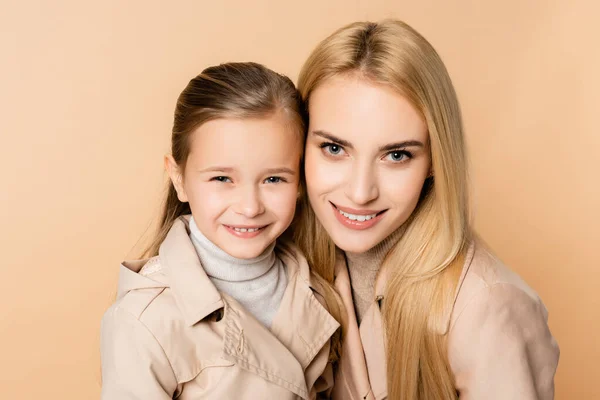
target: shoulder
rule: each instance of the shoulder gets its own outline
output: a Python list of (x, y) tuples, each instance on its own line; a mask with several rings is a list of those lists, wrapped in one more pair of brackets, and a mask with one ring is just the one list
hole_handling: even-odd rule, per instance
[[(213, 357), (219, 348), (214, 344), (218, 342), (213, 336), (201, 342), (197, 338), (203, 338), (210, 328), (202, 324), (189, 325), (169, 284), (169, 271), (156, 256), (133, 270), (137, 276), (131, 277), (133, 281), (127, 289), (103, 315), (101, 326), (101, 338), (105, 354), (111, 354), (114, 359), (125, 357), (138, 357), (155, 362), (159, 360), (170, 367), (180, 383), (184, 382), (197, 374), (204, 359)], [(120, 349), (118, 352), (110, 349)]]
[[(512, 382), (522, 390), (530, 390), (534, 393), (551, 393), (553, 386), (552, 382), (558, 361), (559, 351), (558, 346), (550, 331), (547, 321), (548, 313), (540, 298), (525, 282), (482, 246), (475, 242), (471, 247), (459, 286), (452, 317), (448, 341), (449, 349), (449, 358), (459, 386), (464, 385), (465, 390), (484, 390), (482, 386)], [(481, 389), (474, 381), (483, 379), (486, 383), (481, 383)]]
[(138, 260), (130, 262), (124, 262), (120, 269), (118, 298), (104, 314), (101, 321), (101, 343), (103, 360), (115, 368), (125, 363), (124, 357), (132, 357), (132, 352), (154, 363), (163, 361), (167, 364), (167, 356), (152, 323), (148, 324), (147, 316), (153, 314), (153, 304), (165, 291), (166, 285), (152, 279), (159, 278), (160, 264), (157, 256), (149, 260)]
[[(185, 326), (182, 322), (184, 318), (178, 306), (169, 284), (169, 272), (158, 256), (147, 260), (122, 263), (119, 281), (119, 294), (117, 300), (105, 313), (102, 319), (102, 333), (106, 336), (121, 336), (135, 325), (137, 330), (145, 330), (160, 344), (167, 342), (174, 333), (172, 327)], [(132, 336), (131, 340), (136, 340)]]
[(119, 292), (118, 297), (113, 307), (114, 309), (129, 313), (133, 317), (139, 320), (143, 319), (155, 312), (156, 304), (173, 299), (169, 290), (169, 278), (167, 270), (160, 261), (158, 256), (145, 260), (123, 263), (119, 279)]
[(532, 288), (485, 247), (482, 243), (475, 241), (470, 244), (465, 260), (461, 277), (458, 284), (452, 319), (452, 325), (458, 320), (465, 308), (479, 305), (484, 306), (507, 306), (524, 304), (539, 307), (542, 314), (547, 315), (546, 309), (538, 295)]

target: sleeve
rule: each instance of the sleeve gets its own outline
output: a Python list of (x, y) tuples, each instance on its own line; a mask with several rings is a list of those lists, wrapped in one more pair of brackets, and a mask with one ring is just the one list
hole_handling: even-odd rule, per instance
[(177, 381), (170, 364), (162, 348), (150, 331), (133, 314), (114, 306), (103, 317), (101, 329), (102, 400), (166, 400), (171, 399), (177, 388)]
[(559, 348), (550, 331), (547, 322), (547, 311), (539, 299), (510, 284), (500, 283), (480, 290), (469, 302), (462, 311), (451, 330), (449, 340), (449, 359), (455, 376), (457, 390), (460, 400), (499, 400), (509, 399), (532, 400), (552, 400), (554, 396), (554, 379), (559, 357)]

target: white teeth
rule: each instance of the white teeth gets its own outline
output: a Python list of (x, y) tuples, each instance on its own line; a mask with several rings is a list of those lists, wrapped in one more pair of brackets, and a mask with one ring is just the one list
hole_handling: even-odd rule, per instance
[(353, 221), (358, 220), (356, 221), (362, 222), (367, 221), (377, 216), (377, 214), (365, 215), (356, 215), (344, 212), (342, 210), (338, 209), (339, 213), (343, 215), (345, 217)]
[(246, 232), (255, 232), (259, 230), (261, 228), (237, 228), (233, 227), (233, 229), (237, 232), (245, 233)]

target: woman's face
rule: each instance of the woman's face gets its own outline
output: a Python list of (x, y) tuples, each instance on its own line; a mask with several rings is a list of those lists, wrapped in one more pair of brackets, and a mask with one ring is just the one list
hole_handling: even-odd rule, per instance
[(369, 250), (401, 226), (415, 210), (424, 182), (430, 173), (431, 163), (428, 132), (422, 117), (405, 98), (390, 88), (355, 76), (338, 76), (325, 81), (311, 94), (309, 105), (310, 122), (306, 145), (305, 166), (308, 196), (318, 218), (336, 245), (345, 251), (359, 253)]

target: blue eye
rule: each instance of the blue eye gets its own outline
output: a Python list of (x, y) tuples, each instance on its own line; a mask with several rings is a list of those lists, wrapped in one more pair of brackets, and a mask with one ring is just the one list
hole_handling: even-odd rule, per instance
[(332, 154), (339, 154), (341, 152), (341, 148), (337, 145), (331, 145), (327, 148), (329, 148), (329, 152)]
[(211, 178), (211, 181), (216, 181), (220, 182), (225, 183), (231, 182), (231, 179), (229, 177), (223, 176), (218, 176)]
[(271, 183), (275, 184), (276, 183), (284, 182), (286, 181), (282, 178), (277, 176), (271, 176), (273, 177), (269, 177), (264, 181), (267, 183)]
[(342, 146), (339, 145), (334, 143), (322, 143), (320, 146), (324, 151), (327, 155), (331, 155), (336, 156), (342, 154), (344, 150), (343, 150)]
[(388, 153), (386, 156), (387, 159), (393, 162), (401, 162), (405, 161), (410, 158), (412, 158), (412, 153), (411, 155), (408, 151), (402, 150), (396, 150)]

